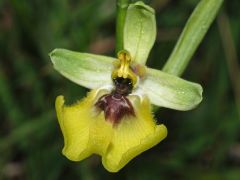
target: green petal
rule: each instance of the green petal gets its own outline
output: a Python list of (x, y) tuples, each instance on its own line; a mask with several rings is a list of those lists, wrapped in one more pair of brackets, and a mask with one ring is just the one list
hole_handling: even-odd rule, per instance
[(125, 24), (124, 29), (124, 49), (130, 52), (132, 58), (136, 63), (145, 64), (147, 60), (150, 51), (155, 41), (156, 37), (156, 25), (155, 14), (154, 9), (146, 5), (142, 2), (136, 2), (138, 3), (132, 4), (128, 7)]
[(139, 86), (149, 98), (152, 104), (163, 107), (179, 110), (183, 110), (183, 111), (192, 109), (198, 105), (201, 102), (202, 98), (202, 89), (201, 85), (187, 81), (175, 76), (154, 69), (148, 68), (147, 71), (146, 77), (143, 81), (143, 82), (139, 84)]
[(116, 59), (109, 57), (91, 54), (83, 53), (76, 52), (63, 49), (55, 49), (50, 53), (50, 57), (54, 66), (55, 69), (65, 77), (74, 82), (82, 86), (90, 89), (94, 89), (104, 85), (111, 84), (112, 82), (111, 75), (113, 67), (113, 63)]

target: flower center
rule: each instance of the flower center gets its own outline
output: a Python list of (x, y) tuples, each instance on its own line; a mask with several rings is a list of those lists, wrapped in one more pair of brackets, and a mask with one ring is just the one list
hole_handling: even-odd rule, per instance
[(115, 85), (115, 89), (109, 94), (104, 95), (98, 99), (97, 103), (94, 105), (100, 110), (104, 111), (105, 119), (113, 123), (114, 124), (118, 124), (124, 116), (135, 116), (134, 110), (132, 105), (128, 98), (127, 99), (127, 95), (131, 93), (133, 87), (131, 79), (125, 78), (120, 77), (113, 79)]
[(118, 53), (118, 58), (120, 62), (119, 63), (117, 67), (112, 73), (112, 77), (114, 84), (115, 87), (113, 91), (109, 94), (104, 95), (99, 98), (95, 105), (99, 110), (104, 111), (105, 119), (113, 123), (114, 124), (118, 124), (124, 116), (135, 116), (135, 113), (133, 107), (131, 103), (127, 97), (132, 91), (133, 87), (136, 85), (137, 81), (137, 76), (133, 71), (130, 66), (131, 62), (131, 57), (128, 51), (124, 50)]
[(125, 96), (129, 95), (132, 91), (133, 87), (133, 83), (132, 83), (131, 79), (125, 78), (127, 79), (122, 78), (118, 78), (120, 77), (113, 79), (113, 80), (115, 87), (114, 92), (115, 94), (119, 94)]
[(123, 50), (119, 52), (118, 53), (118, 58), (120, 62), (120, 63), (119, 67), (112, 72), (112, 79), (120, 78), (129, 79), (130, 79), (134, 87), (137, 81), (137, 77), (135, 73), (132, 70), (130, 66), (131, 62), (131, 57), (128, 51), (124, 50)]

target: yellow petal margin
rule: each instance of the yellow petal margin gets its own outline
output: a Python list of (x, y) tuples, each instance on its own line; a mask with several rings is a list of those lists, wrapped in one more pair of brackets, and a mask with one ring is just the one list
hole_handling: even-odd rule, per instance
[(149, 102), (147, 98), (144, 98), (141, 104), (138, 98), (129, 96), (129, 98), (134, 106), (136, 117), (130, 117), (123, 119), (119, 125), (114, 128), (114, 132), (112, 140), (107, 153), (103, 158), (103, 166), (111, 172), (117, 172), (122, 168), (132, 159), (143, 152), (157, 144), (167, 136), (167, 128), (163, 125), (157, 125), (152, 116)]
[(69, 159), (73, 161), (79, 161), (85, 158), (94, 153), (101, 155), (104, 155), (110, 143), (113, 131), (111, 123), (105, 121), (103, 113), (97, 115), (93, 108), (94, 104), (94, 99), (96, 95), (96, 91), (92, 91), (88, 95), (88, 97), (81, 101), (71, 106), (64, 106), (64, 100), (63, 96), (58, 96), (56, 100), (56, 108), (58, 120), (64, 137), (64, 141), (65, 145), (63, 149), (63, 154)]
[(130, 96), (128, 97), (134, 107), (135, 117), (124, 117), (119, 124), (113, 125), (108, 121), (105, 120), (103, 112), (97, 113), (94, 107), (95, 102), (100, 96), (98, 90), (92, 90), (85, 99), (71, 106), (65, 106), (63, 96), (58, 96), (56, 100), (56, 108), (58, 120), (64, 137), (64, 143), (63, 154), (69, 159), (73, 161), (79, 161), (93, 154), (97, 154), (102, 156), (102, 163), (107, 170), (111, 172), (117, 172), (127, 164), (131, 159), (157, 144), (167, 136), (167, 128), (163, 125), (157, 125), (152, 116), (151, 111), (150, 104), (147, 98), (145, 98), (141, 101), (137, 96)]

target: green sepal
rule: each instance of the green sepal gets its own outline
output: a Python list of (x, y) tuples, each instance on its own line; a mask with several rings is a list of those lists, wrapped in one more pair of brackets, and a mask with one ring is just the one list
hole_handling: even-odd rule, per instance
[(68, 79), (76, 83), (77, 84), (87, 88), (92, 89), (98, 88), (105, 85), (110, 85), (112, 82), (111, 75), (113, 68), (113, 61), (117, 60), (114, 58), (104, 56), (85, 53), (76, 52), (64, 49), (55, 49), (50, 53), (50, 57), (55, 69), (61, 74)]
[(123, 45), (125, 50), (129, 51), (132, 58), (134, 62), (144, 65), (146, 62), (150, 51), (155, 41), (156, 37), (156, 28), (155, 11), (151, 7), (146, 5), (142, 2), (141, 1), (133, 4), (129, 5), (126, 16), (124, 30), (123, 38), (124, 40)]
[(201, 85), (187, 81), (176, 76), (169, 74), (165, 73), (161, 71), (149, 68), (147, 68), (147, 71), (145, 79), (139, 85), (139, 86), (148, 97), (150, 99), (151, 103), (157, 106), (164, 107), (172, 109), (185, 111), (188, 110), (195, 108), (202, 100), (202, 90), (203, 92)]

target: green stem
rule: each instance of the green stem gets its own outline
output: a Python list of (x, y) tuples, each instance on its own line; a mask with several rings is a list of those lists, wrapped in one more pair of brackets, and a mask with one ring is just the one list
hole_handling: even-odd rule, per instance
[(125, 20), (127, 9), (129, 4), (129, 0), (117, 0), (116, 3), (117, 8), (117, 12), (116, 29), (116, 53), (120, 51), (121, 50), (123, 50), (123, 35)]
[(201, 0), (197, 6), (187, 22), (181, 35), (174, 49), (166, 63), (163, 68), (163, 71), (179, 76), (183, 73), (194, 53), (202, 40), (206, 33), (216, 16), (218, 11), (221, 6), (223, 2), (223, 0)]

